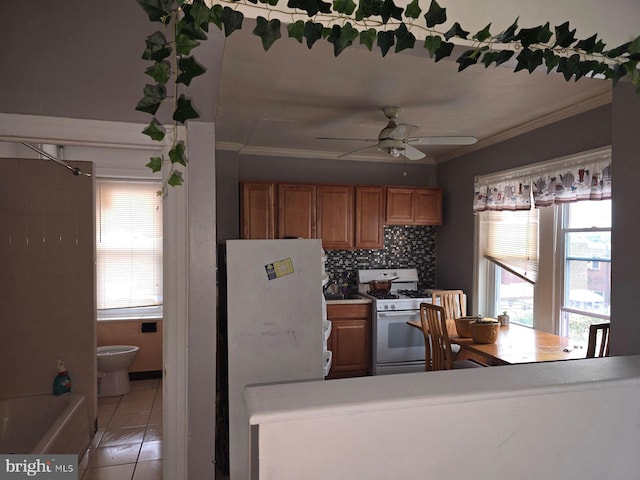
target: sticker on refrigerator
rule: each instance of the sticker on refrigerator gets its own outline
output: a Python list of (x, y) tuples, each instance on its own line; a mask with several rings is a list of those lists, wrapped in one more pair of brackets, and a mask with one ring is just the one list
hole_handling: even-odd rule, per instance
[(265, 265), (265, 271), (266, 269), (268, 279), (271, 280), (285, 276), (294, 273), (293, 264), (291, 258), (287, 258), (270, 264)]

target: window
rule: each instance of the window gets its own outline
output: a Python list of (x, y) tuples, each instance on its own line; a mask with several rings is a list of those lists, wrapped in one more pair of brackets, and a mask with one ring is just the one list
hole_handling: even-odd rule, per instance
[(163, 284), (162, 269), (162, 222), (161, 197), (156, 194), (161, 188), (161, 183), (153, 181), (123, 181), (96, 179), (96, 250), (97, 272), (97, 299), (98, 317), (103, 318), (139, 318), (147, 316), (161, 316)]
[[(611, 222), (612, 179), (611, 174), (611, 148), (603, 147), (592, 150), (508, 170), (475, 177), (473, 210), (476, 214), (476, 300), (475, 311), (494, 317), (506, 311), (513, 321), (558, 334), (586, 343), (589, 324), (608, 321), (610, 308)], [(492, 254), (492, 235), (506, 243), (506, 252), (516, 249), (521, 253)], [(538, 212), (537, 229), (529, 228), (535, 224), (525, 216), (532, 211)], [(503, 225), (497, 225), (492, 216), (499, 218)], [(510, 214), (499, 217), (495, 214)]]
[(586, 341), (590, 324), (609, 320), (611, 281), (610, 269), (611, 261), (611, 200), (572, 203), (563, 207), (563, 226), (561, 234), (561, 241), (564, 266), (563, 277), (560, 330), (561, 334), (580, 341)]
[(533, 311), (534, 289), (538, 268), (538, 244), (539, 212), (535, 209), (513, 211), (487, 211), (479, 213), (484, 248), (481, 253), (487, 273), (487, 291), (492, 293), (492, 297), (482, 309), (485, 314), (494, 317), (506, 311), (510, 317), (510, 321), (533, 327)]

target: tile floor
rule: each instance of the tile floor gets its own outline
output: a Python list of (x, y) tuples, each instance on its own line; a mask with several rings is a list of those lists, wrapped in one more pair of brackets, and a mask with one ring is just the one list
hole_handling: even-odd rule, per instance
[(132, 389), (127, 395), (98, 398), (98, 430), (89, 449), (80, 461), (80, 480), (162, 480), (162, 380), (158, 379), (131, 381)]

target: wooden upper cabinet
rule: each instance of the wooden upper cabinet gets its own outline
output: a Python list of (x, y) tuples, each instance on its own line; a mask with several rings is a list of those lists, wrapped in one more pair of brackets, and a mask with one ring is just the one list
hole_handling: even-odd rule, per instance
[(304, 184), (278, 184), (278, 238), (293, 237), (306, 238), (304, 239), (317, 238), (316, 231), (316, 186)]
[(275, 183), (253, 182), (241, 182), (241, 226), (243, 239), (271, 239), (275, 238)]
[(442, 225), (442, 189), (429, 188), (427, 189), (415, 189), (415, 223), (422, 225)]
[(318, 237), (322, 239), (323, 248), (328, 249), (352, 249), (354, 245), (353, 223), (354, 213), (354, 188), (351, 186), (343, 186), (322, 185), (316, 187), (316, 223)]
[(384, 247), (384, 223), (385, 201), (385, 187), (375, 186), (358, 186), (355, 190), (355, 248), (360, 249), (380, 249)]
[(387, 200), (386, 223), (392, 225), (442, 225), (442, 190), (435, 188), (387, 187)]
[(414, 188), (387, 187), (387, 194), (386, 222), (387, 224), (406, 225), (414, 223)]

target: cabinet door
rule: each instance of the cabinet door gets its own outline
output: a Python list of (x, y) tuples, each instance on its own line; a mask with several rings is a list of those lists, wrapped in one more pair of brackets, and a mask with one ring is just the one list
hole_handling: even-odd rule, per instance
[(293, 237), (308, 238), (316, 238), (316, 188), (314, 185), (294, 184), (278, 184), (278, 238)]
[(332, 365), (328, 378), (334, 378), (365, 375), (369, 372), (370, 364), (370, 321), (363, 319), (338, 319), (332, 321), (331, 343), (332, 357)]
[(371, 370), (371, 304), (329, 304), (327, 308), (327, 315), (332, 324), (332, 330), (328, 342), (328, 347), (333, 353), (331, 370), (327, 378), (342, 378), (368, 375)]
[(415, 202), (414, 208), (415, 216), (415, 223), (422, 225), (442, 225), (442, 193), (441, 189), (429, 188), (427, 189), (416, 189), (414, 198)]
[(356, 189), (355, 212), (355, 248), (360, 249), (380, 249), (384, 247), (384, 223), (385, 201), (385, 187), (372, 187), (358, 186)]
[(241, 185), (241, 224), (242, 238), (247, 239), (271, 239), (275, 238), (275, 183), (243, 182)]
[(353, 225), (354, 221), (353, 209), (354, 203), (354, 188), (351, 186), (316, 186), (317, 206), (316, 216), (317, 226), (317, 236), (322, 239), (323, 248), (328, 249), (352, 249), (354, 245)]
[(387, 197), (386, 218), (386, 223), (392, 225), (408, 225), (414, 223), (414, 204), (413, 197), (414, 189), (410, 188), (392, 187), (388, 187), (386, 193)]

